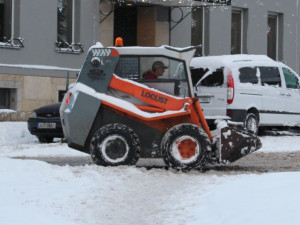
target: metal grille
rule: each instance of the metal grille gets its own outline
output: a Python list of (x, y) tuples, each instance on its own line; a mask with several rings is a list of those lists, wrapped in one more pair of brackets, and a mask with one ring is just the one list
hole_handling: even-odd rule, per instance
[(124, 57), (120, 57), (118, 64), (115, 70), (115, 74), (123, 78), (132, 79), (138, 79), (140, 78), (139, 71), (139, 66), (138, 57), (126, 56), (122, 56)]

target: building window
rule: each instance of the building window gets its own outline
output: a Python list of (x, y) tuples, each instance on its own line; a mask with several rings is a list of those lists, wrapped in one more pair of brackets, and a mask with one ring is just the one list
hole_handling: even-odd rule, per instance
[(268, 23), (267, 42), (267, 55), (271, 58), (275, 60), (279, 59), (278, 58), (278, 19), (279, 21), (278, 16), (277, 14), (269, 14), (268, 17)]
[(191, 24), (191, 45), (197, 46), (195, 45), (200, 45), (202, 46), (201, 48), (196, 50), (195, 54), (196, 56), (200, 56), (203, 55), (204, 51), (204, 17), (205, 19), (204, 7), (194, 7), (196, 8), (192, 8), (192, 14), (191, 12), (192, 17)]
[(20, 3), (18, 2), (21, 0), (0, 0), (0, 47), (6, 47), (17, 48), (24, 47), (23, 44), (23, 39), (19, 37), (19, 7)]
[(58, 93), (58, 102), (62, 102), (63, 99), (66, 92), (66, 90), (59, 90)]
[(56, 50), (59, 52), (82, 53), (83, 51), (82, 45), (79, 41), (79, 35), (80, 9), (80, 0), (58, 0), (57, 11), (57, 40), (56, 44), (57, 48)]
[(0, 88), (0, 109), (10, 109), (10, 89), (8, 88)]
[(239, 54), (243, 53), (243, 10), (238, 9), (234, 9), (233, 11), (232, 9), (232, 15), (231, 34), (231, 54)]

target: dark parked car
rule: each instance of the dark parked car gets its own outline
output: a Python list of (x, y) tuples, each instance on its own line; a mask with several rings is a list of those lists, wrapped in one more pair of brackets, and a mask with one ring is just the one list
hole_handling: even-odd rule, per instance
[(54, 138), (63, 138), (63, 134), (60, 117), (59, 112), (59, 110), (61, 103), (56, 103), (58, 104), (55, 104), (44, 106), (33, 111), (31, 113), (27, 122), (29, 131), (32, 135), (36, 135), (38, 139), (41, 143), (50, 143), (52, 142)]

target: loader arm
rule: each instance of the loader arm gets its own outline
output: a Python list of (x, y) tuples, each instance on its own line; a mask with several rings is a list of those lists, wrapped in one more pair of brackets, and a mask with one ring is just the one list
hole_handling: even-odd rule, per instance
[[(141, 110), (153, 112), (161, 112), (170, 110), (175, 111), (185, 109), (190, 115), (191, 119), (197, 126), (201, 125), (204, 130), (207, 134), (211, 142), (213, 142), (213, 139), (200, 105), (198, 101), (194, 99), (189, 97), (183, 98), (176, 97), (166, 94), (154, 89), (128, 80), (122, 79), (113, 74), (111, 81), (110, 80), (109, 87), (133, 96), (152, 106), (135, 105)], [(172, 114), (168, 117), (173, 116)]]
[[(166, 111), (176, 111), (185, 109), (185, 114), (189, 116), (193, 124), (201, 127), (206, 132), (212, 144), (214, 141), (207, 123), (200, 104), (197, 98), (193, 98), (189, 97), (183, 98), (172, 96), (133, 81), (126, 80), (113, 75), (109, 85), (109, 87), (136, 97), (151, 106), (146, 106), (136, 105), (140, 110), (160, 113)], [(218, 157), (217, 162), (224, 164), (229, 164), (260, 148), (261, 144), (260, 140), (254, 135), (246, 131), (230, 127), (221, 128), (215, 139), (218, 143), (212, 146), (214, 154)], [(170, 118), (176, 116), (176, 113), (161, 117), (162, 118)], [(139, 118), (145, 121), (150, 120), (154, 121), (160, 118), (160, 117), (156, 117), (156, 119), (151, 119)], [(119, 110), (125, 112), (126, 110), (120, 108)], [(116, 108), (113, 104), (109, 106)], [(104, 102), (104, 104), (109, 105), (109, 103)], [(132, 114), (132, 112), (128, 112), (126, 113)]]
[(181, 98), (172, 96), (138, 83), (120, 78), (115, 75), (113, 75), (111, 80), (109, 84), (109, 87), (115, 89), (133, 96), (139, 99), (148, 104), (158, 108), (159, 111), (159, 109), (168, 110), (180, 110), (184, 107), (185, 103), (187, 103), (191, 104), (190, 98)]

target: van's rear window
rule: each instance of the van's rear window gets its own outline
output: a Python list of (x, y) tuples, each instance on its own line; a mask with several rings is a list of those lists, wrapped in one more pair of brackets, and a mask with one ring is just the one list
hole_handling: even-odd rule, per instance
[(219, 68), (214, 71), (202, 80), (201, 79), (200, 85), (202, 86), (213, 87), (222, 86), (224, 83), (224, 79), (223, 68)]
[(207, 68), (191, 68), (192, 83), (194, 87), (204, 75), (208, 70)]

